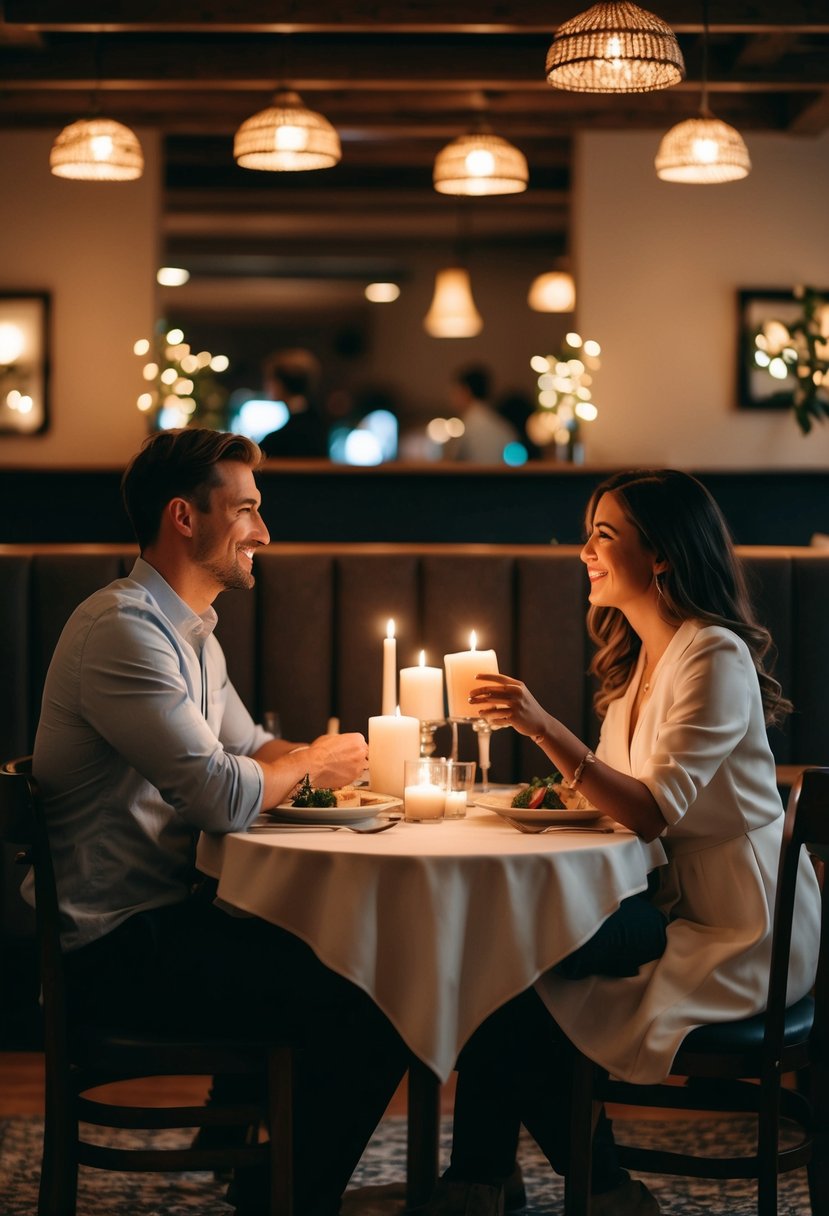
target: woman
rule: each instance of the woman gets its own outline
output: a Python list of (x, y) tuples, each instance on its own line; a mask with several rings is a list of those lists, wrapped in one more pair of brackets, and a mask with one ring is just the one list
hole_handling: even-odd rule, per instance
[[(494, 726), (510, 726), (533, 739), (549, 760), (592, 804), (648, 841), (660, 836), (667, 855), (652, 903), (668, 919), (665, 948), (652, 948), (652, 926), (631, 901), (589, 943), (591, 975), (565, 964), (542, 976), (535, 987), (493, 1015), (476, 1033), (460, 1057), (452, 1163), (430, 1206), (432, 1213), (496, 1216), (503, 1208), (502, 1180), (509, 1175), (521, 1120), (558, 1170), (566, 1162), (566, 1076), (573, 1045), (611, 1073), (634, 1082), (653, 1083), (666, 1077), (679, 1044), (691, 1028), (710, 1021), (744, 1018), (764, 1009), (767, 991), (772, 913), (783, 816), (766, 729), (792, 708), (762, 664), (771, 638), (755, 620), (724, 520), (706, 489), (688, 474), (664, 471), (615, 474), (596, 490), (587, 509), (587, 540), (581, 553), (589, 581), (588, 631), (598, 648), (590, 668), (599, 683), (595, 707), (604, 721), (596, 754), (537, 702), (521, 680), (484, 673), (469, 699)], [(592, 1211), (597, 1216), (654, 1216), (659, 1207), (642, 1183), (631, 1180), (616, 1164), (610, 1124), (601, 1122), (595, 1139)], [(798, 1000), (813, 984), (817, 955), (819, 894), (813, 872), (804, 856), (788, 1000)], [(619, 938), (639, 964), (634, 974), (620, 976), (615, 957)]]

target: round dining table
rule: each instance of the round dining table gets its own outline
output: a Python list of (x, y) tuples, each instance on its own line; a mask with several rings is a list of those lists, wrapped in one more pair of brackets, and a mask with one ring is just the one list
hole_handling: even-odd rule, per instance
[(436, 1176), (437, 1086), (449, 1077), (462, 1046), (491, 1012), (535, 983), (540, 975), (589, 939), (626, 896), (646, 889), (649, 872), (667, 860), (658, 840), (648, 843), (621, 827), (603, 832), (561, 828), (537, 834), (522, 834), (491, 810), (472, 808), (466, 818), (419, 824), (402, 821), (380, 834), (270, 823), (257, 825), (247, 832), (201, 836), (197, 856), (198, 869), (218, 880), (217, 899), (228, 908), (263, 918), (306, 941), (322, 962), (366, 991), (390, 1020), (423, 1068), (410, 1070), (408, 1203), (422, 1202)]

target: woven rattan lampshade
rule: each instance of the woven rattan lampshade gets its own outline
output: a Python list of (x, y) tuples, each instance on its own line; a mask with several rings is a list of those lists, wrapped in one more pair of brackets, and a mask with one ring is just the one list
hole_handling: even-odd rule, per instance
[(684, 61), (674, 33), (664, 21), (627, 0), (619, 2), (598, 3), (560, 26), (548, 53), (546, 62), (547, 80), (553, 87), (574, 91), (605, 93), (649, 92), (677, 84), (685, 75)]
[(487, 132), (460, 136), (440, 151), (434, 161), (433, 182), (436, 191), (446, 194), (469, 196), (501, 195), (522, 192), (528, 187), (528, 165), (523, 153), (503, 138)]
[(424, 321), (424, 327), (431, 336), (445, 338), (462, 338), (476, 336), (483, 329), (483, 320), (476, 307), (472, 296), (468, 272), (464, 267), (454, 266), (437, 271), (433, 300)]
[(656, 173), (661, 180), (691, 184), (715, 184), (738, 180), (747, 176), (751, 168), (749, 153), (743, 139), (735, 128), (708, 114), (700, 117), (683, 121), (671, 128), (662, 138), (655, 160)]
[(575, 308), (576, 292), (575, 285), (572, 275), (565, 271), (552, 271), (541, 274), (533, 280), (528, 295), (528, 306), (535, 311), (554, 313), (572, 312)]
[(241, 167), (269, 171), (297, 171), (327, 168), (336, 165), (341, 160), (341, 144), (336, 130), (324, 116), (306, 108), (297, 92), (286, 90), (277, 93), (274, 98), (274, 105), (253, 115), (242, 123), (234, 136), (234, 158)]
[(75, 122), (64, 128), (56, 138), (50, 152), (50, 169), (53, 174), (62, 178), (93, 181), (124, 181), (137, 179), (142, 175), (144, 164), (143, 153), (139, 140), (131, 129), (113, 120), (101, 117), (93, 117)]

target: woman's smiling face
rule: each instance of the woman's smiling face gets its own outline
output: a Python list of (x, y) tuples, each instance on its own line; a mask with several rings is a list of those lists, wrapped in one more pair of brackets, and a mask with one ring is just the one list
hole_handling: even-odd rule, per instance
[(652, 600), (654, 593), (654, 577), (657, 569), (662, 570), (665, 564), (644, 543), (640, 532), (627, 516), (615, 492), (611, 491), (604, 493), (596, 505), (590, 533), (580, 555), (587, 568), (590, 584), (589, 601), (595, 606), (614, 607), (624, 612), (633, 604)]

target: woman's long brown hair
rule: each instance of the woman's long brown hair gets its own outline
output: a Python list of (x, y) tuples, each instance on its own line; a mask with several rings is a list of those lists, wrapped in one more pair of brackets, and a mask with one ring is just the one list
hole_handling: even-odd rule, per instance
[[(667, 562), (667, 570), (658, 577), (666, 611), (679, 620), (694, 619), (730, 629), (746, 643), (757, 671), (767, 725), (779, 722), (793, 707), (782, 695), (781, 686), (767, 671), (763, 660), (774, 653), (771, 635), (757, 620), (725, 520), (707, 489), (690, 474), (669, 470), (618, 473), (605, 481), (594, 491), (586, 510), (586, 528), (590, 534), (597, 505), (603, 493), (613, 492), (628, 520), (636, 527), (646, 548)], [(603, 717), (610, 702), (621, 694), (629, 681), (641, 647), (640, 640), (619, 608), (590, 606), (587, 619), (589, 634), (597, 649), (589, 669), (600, 684), (594, 700), (597, 713)]]

